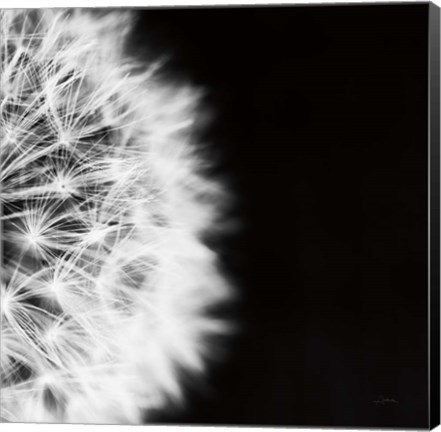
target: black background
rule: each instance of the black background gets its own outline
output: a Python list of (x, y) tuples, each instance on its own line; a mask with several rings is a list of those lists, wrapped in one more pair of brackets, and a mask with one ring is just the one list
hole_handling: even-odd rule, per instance
[[(242, 332), (229, 342), (229, 359), (220, 367), (214, 368), (204, 388), (187, 385), (188, 406), (159, 413), (156, 422), (204, 424), (417, 427), (427, 427), (427, 120), (427, 5), (392, 5), (312, 6), (141, 10), (132, 41), (138, 52), (150, 57), (169, 53), (169, 79), (184, 77), (208, 90), (206, 102), (216, 114), (204, 138), (218, 160), (219, 172), (228, 173), (231, 187), (239, 198), (234, 214), (244, 221), (242, 231), (224, 242), (223, 260), (236, 285), (241, 298), (233, 310)], [(396, 401), (380, 403), (382, 396)]]

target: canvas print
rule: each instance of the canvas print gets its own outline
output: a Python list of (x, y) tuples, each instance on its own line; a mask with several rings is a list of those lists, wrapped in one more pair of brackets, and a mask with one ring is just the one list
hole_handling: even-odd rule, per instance
[(3, 9), (0, 17), (1, 311), (1, 422), (111, 424), (175, 424), (214, 425), (429, 428), (439, 423), (439, 223), (439, 58), (439, 9), (431, 3), (382, 5), (228, 7)]

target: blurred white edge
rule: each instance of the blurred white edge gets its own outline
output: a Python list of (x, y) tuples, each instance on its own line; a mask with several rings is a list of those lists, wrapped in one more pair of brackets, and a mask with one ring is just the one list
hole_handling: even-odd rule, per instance
[[(387, 1), (341, 0), (219, 0), (212, 1), (208, 0), (132, 0), (123, 2), (115, 0), (78, 0), (74, 1), (58, 0), (0, 0), (0, 8), (30, 8), (53, 7), (126, 7), (191, 6), (202, 6), (231, 5), (235, 6), (240, 5), (305, 4), (370, 3), (399, 3), (414, 2), (426, 3), (426, 0), (391, 0)], [(336, 431), (348, 432), (357, 431), (386, 431), (391, 429), (349, 428), (310, 428), (293, 425), (289, 427), (256, 427), (234, 426), (175, 426), (150, 425), (138, 426), (124, 426), (67, 424), (63, 425), (55, 424), (37, 424), (31, 423), (25, 424), (17, 423), (13, 424), (7, 423), (0, 423), (0, 432), (108, 432), (132, 432), (140, 428), (154, 432), (203, 432), (239, 432), (252, 431), (256, 432), (297, 430), (305, 432)], [(441, 0), (432, 0), (435, 4), (441, 7)], [(409, 431), (404, 429), (392, 429), (399, 432)], [(433, 431), (440, 432), (441, 427), (437, 426)]]

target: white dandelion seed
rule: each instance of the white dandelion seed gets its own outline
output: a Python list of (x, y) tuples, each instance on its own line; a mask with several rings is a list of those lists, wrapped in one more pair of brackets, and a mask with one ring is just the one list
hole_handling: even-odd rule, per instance
[(130, 29), (130, 14), (121, 12), (97, 13), (80, 10), (5, 10), (1, 12), (0, 161), (2, 244), (1, 284), (1, 419), (8, 421), (36, 422), (141, 423), (152, 412), (182, 398), (181, 369), (201, 377), (210, 358), (210, 337), (228, 332), (228, 323), (208, 314), (209, 308), (230, 298), (232, 292), (219, 273), (216, 254), (200, 240), (200, 235), (218, 222), (225, 194), (219, 184), (199, 174), (200, 159), (192, 145), (194, 126), (198, 121), (201, 92), (193, 87), (167, 84), (159, 78), (157, 62), (143, 67), (124, 54), (124, 42)]

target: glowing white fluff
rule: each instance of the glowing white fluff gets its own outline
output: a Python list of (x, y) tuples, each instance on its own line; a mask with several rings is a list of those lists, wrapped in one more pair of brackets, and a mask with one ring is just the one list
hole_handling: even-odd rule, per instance
[(1, 165), (0, 169), (2, 213), (1, 364), (1, 409), (3, 420), (18, 421), (110, 423), (140, 423), (150, 412), (182, 397), (179, 369), (201, 375), (209, 358), (210, 336), (226, 332), (226, 323), (209, 316), (207, 308), (230, 297), (229, 289), (216, 269), (216, 254), (200, 241), (199, 234), (214, 224), (221, 211), (211, 203), (226, 198), (217, 184), (198, 175), (198, 157), (191, 144), (193, 125), (198, 122), (199, 92), (190, 87), (168, 85), (157, 76), (157, 63), (141, 67), (124, 55), (123, 44), (130, 27), (130, 15), (123, 12), (100, 13), (56, 10), (7, 11), (1, 14)]

